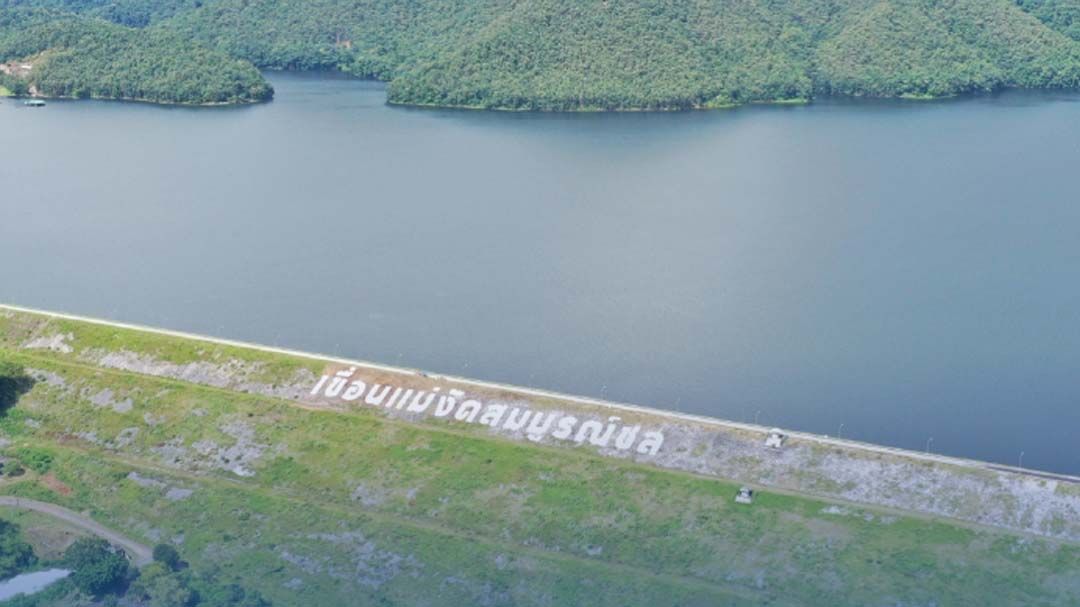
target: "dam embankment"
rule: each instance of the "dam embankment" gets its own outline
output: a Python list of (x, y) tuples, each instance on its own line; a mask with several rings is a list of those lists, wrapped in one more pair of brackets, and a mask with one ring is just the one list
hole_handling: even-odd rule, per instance
[(285, 399), (303, 407), (330, 410), (373, 409), (386, 416), (425, 426), (442, 426), (548, 448), (584, 450), (608, 457), (745, 484), (760, 489), (808, 495), (838, 502), (871, 506), (1080, 543), (1080, 478), (915, 452), (790, 431), (779, 448), (766, 445), (770, 428), (492, 383), (130, 325), (0, 305), (0, 345), (31, 354), (44, 353), (108, 369), (174, 379), (231, 391)]

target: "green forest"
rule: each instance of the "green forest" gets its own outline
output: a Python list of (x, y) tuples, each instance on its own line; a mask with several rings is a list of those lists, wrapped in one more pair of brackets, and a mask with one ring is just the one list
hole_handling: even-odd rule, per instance
[(204, 104), (244, 103), (269, 99), (274, 91), (252, 64), (219, 51), (193, 45), (175, 33), (162, 29), (135, 29), (99, 19), (46, 9), (0, 9), (0, 62), (8, 62), (15, 74), (0, 74), (0, 85), (16, 94), (25, 95), (33, 93), (46, 97), (125, 99), (163, 103)]
[(1049, 26), (1075, 40), (1080, 41), (1080, 0), (1017, 0), (1018, 4), (1026, 11), (1030, 13)]
[[(0, 21), (0, 60), (46, 51), (49, 93), (120, 96), (122, 86), (143, 86), (159, 101), (175, 86), (174, 99), (229, 100), (266, 98), (268, 90), (249, 66), (278, 69), (339, 69), (357, 76), (386, 80), (391, 103), (509, 109), (566, 110), (672, 109), (721, 107), (750, 102), (805, 100), (828, 94), (881, 97), (937, 97), (1007, 88), (1072, 88), (1080, 86), (1080, 0), (531, 0), (91, 0), (0, 0), (5, 14), (26, 6), (44, 10), (62, 25), (37, 25), (47, 35), (19, 36), (9, 16)], [(116, 54), (132, 54), (140, 58), (127, 61)], [(169, 56), (172, 63), (147, 67)]]

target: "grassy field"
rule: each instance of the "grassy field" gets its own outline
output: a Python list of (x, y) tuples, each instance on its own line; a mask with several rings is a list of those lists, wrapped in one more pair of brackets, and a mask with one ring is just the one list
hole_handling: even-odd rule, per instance
[[(34, 548), (35, 553), (42, 562), (51, 562), (59, 560), (62, 556), (65, 549), (78, 538), (87, 536), (88, 534), (74, 526), (47, 515), (32, 511), (0, 506), (0, 519), (15, 523), (20, 527), (24, 536)], [(0, 488), (8, 481), (0, 480)]]
[(49, 470), (0, 483), (0, 493), (51, 501), (82, 512), (147, 544), (171, 542), (193, 566), (257, 589), (279, 605), (1018, 605), (1076, 605), (1080, 601), (1080, 547), (963, 526), (955, 523), (765, 491), (748, 507), (734, 504), (735, 484), (601, 457), (586, 451), (520, 444), (445, 426), (417, 425), (385, 418), (372, 409), (343, 412), (304, 409), (288, 401), (103, 368), (86, 362), (86, 352), (126, 347), (180, 364), (232, 359), (255, 365), (265, 379), (319, 368), (313, 362), (278, 355), (59, 321), (49, 328), (72, 336), (72, 353), (15, 349), (33, 330), (23, 317), (0, 317), (0, 356), (34, 370), (40, 379), (0, 421), (0, 435), (9, 456), (27, 448), (47, 449), (54, 459)]

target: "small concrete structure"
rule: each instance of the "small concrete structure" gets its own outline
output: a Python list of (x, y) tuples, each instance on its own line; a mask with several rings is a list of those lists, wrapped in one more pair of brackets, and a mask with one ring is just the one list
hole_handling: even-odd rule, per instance
[(787, 436), (779, 429), (773, 428), (769, 433), (764, 444), (768, 447), (776, 449), (782, 448)]
[(741, 504), (752, 504), (753, 498), (753, 490), (745, 486), (741, 487), (735, 497), (735, 502)]

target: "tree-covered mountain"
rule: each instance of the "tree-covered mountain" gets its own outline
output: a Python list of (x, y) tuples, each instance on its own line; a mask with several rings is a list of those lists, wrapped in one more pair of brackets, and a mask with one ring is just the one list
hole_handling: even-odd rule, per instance
[(338, 67), (357, 75), (388, 79), (390, 101), (403, 103), (533, 109), (605, 109), (706, 107), (733, 103), (807, 97), (824, 93), (875, 96), (936, 96), (1009, 87), (1074, 87), (1080, 85), (1080, 45), (1070, 37), (1066, 16), (1079, 0), (932, 0), (628, 0), (412, 0), (407, 2), (387, 0), (211, 0), (195, 10), (183, 12), (163, 26), (264, 66), (284, 68)]
[(271, 98), (273, 90), (252, 64), (218, 51), (195, 45), (168, 29), (133, 29), (100, 19), (46, 9), (8, 7), (0, 11), (0, 62), (4, 63), (1, 85), (15, 93), (59, 97), (126, 99), (168, 103), (206, 104), (251, 102)]
[(867, 96), (940, 96), (1010, 87), (1080, 87), (1080, 40), (1076, 29), (1079, 0), (69, 0), (0, 0), (9, 3), (48, 5), (146, 28), (155, 35), (172, 34), (267, 68), (299, 69), (338, 68), (358, 76), (388, 80), (390, 102), (492, 108), (564, 110), (714, 107), (746, 102), (809, 98), (822, 93)]

